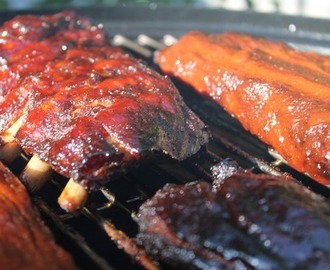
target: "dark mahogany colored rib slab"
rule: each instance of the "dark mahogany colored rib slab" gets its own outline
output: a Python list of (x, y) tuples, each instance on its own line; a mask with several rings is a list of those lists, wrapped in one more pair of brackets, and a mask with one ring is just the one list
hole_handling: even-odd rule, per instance
[(254, 174), (246, 172), (235, 172), (231, 170), (224, 173), (220, 167), (219, 175), (223, 174), (225, 179), (216, 180), (213, 185), (206, 182), (200, 181), (184, 185), (168, 184), (140, 207), (138, 222), (141, 230), (136, 239), (147, 249), (148, 253), (176, 267), (187, 269), (295, 269), (299, 268), (310, 269), (324, 269), (330, 266), (330, 231), (329, 204), (324, 198), (313, 193), (301, 185), (284, 176), (279, 177), (262, 174)]

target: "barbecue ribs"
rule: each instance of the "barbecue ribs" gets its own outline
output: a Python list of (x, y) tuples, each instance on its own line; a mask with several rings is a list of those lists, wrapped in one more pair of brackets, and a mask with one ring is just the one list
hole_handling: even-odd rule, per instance
[(165, 73), (170, 74), (193, 86), (197, 91), (211, 97), (241, 122), (243, 126), (273, 148), (293, 167), (299, 171), (306, 173), (319, 182), (330, 185), (330, 75), (330, 58), (314, 53), (300, 52), (284, 44), (242, 34), (232, 33), (226, 33), (219, 35), (209, 35), (198, 32), (191, 32), (182, 37), (177, 44), (160, 52), (155, 59)]
[(137, 242), (144, 246), (149, 254), (178, 268), (187, 269), (260, 269), (264, 270), (277, 269), (327, 269), (330, 265), (330, 212), (329, 203), (322, 197), (313, 193), (301, 185), (285, 177), (276, 177), (262, 174), (258, 175), (247, 172), (235, 172), (229, 167), (229, 174), (222, 171), (227, 167), (223, 165), (212, 168), (218, 174), (227, 175), (225, 179), (216, 179), (212, 185), (203, 181), (194, 182), (184, 185), (168, 184), (142, 205), (139, 211), (138, 220), (140, 231), (137, 237)]
[[(8, 133), (9, 128), (22, 117), (26, 117), (27, 112), (40, 103), (45, 97), (53, 95), (56, 92), (61, 79), (56, 77), (56, 70), (60, 68), (60, 62), (71, 48), (94, 45), (101, 45), (105, 43), (105, 38), (104, 31), (94, 26), (86, 19), (71, 12), (63, 12), (55, 15), (43, 16), (39, 17), (33, 16), (19, 16), (5, 23), (0, 29), (0, 85), (1, 89), (0, 96), (0, 113), (1, 117), (0, 124), (0, 131), (3, 138), (10, 137)], [(5, 138), (3, 143), (8, 142)], [(53, 84), (57, 80), (57, 85)]]
[(70, 12), (63, 12), (58, 14), (38, 17), (30, 16), (21, 16), (6, 23), (0, 30), (1, 41), (0, 54), (3, 65), (0, 73), (2, 86), (0, 113), (1, 117), (0, 124), (2, 139), (6, 143), (10, 134), (27, 154), (35, 154), (42, 160), (48, 163), (58, 172), (80, 183), (88, 189), (105, 180), (114, 173), (125, 170), (127, 165), (131, 165), (154, 153), (161, 153), (180, 160), (196, 153), (208, 140), (208, 134), (204, 124), (198, 118), (184, 103), (178, 91), (170, 81), (149, 68), (143, 63), (122, 50), (109, 45), (104, 30), (100, 27), (93, 26), (87, 19)]
[(0, 163), (0, 228), (0, 269), (14, 270), (21, 269), (28, 269), (35, 270), (54, 269), (63, 270), (76, 269), (72, 257), (56, 244), (49, 230), (42, 221), (38, 212), (32, 203), (24, 186), (5, 166)]

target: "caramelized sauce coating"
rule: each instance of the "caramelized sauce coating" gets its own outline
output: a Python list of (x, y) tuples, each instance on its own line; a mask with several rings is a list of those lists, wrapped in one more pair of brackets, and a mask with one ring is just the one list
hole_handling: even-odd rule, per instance
[[(64, 12), (58, 14), (38, 17), (30, 16), (17, 17), (3, 25), (0, 31), (1, 40), (0, 45), (0, 83), (2, 88), (0, 95), (0, 130), (2, 143), (9, 143), (4, 138), (13, 137), (27, 154), (36, 154), (41, 160), (50, 164), (56, 171), (81, 183), (86, 188), (91, 188), (98, 182), (105, 180), (114, 173), (125, 171), (126, 167), (156, 152), (181, 160), (196, 153), (208, 140), (209, 135), (204, 124), (198, 118), (184, 103), (178, 91), (171, 82), (122, 50), (109, 45), (104, 30), (91, 24), (87, 19), (71, 12)], [(18, 132), (14, 134), (9, 134), (13, 125)], [(17, 122), (25, 124), (17, 126)]]
[(67, 54), (67, 58), (59, 63), (60, 68), (53, 79), (53, 84), (58, 86), (57, 93), (29, 113), (26, 123), (22, 126), (17, 135), (17, 139), (27, 153), (35, 153), (42, 159), (51, 163), (54, 168), (65, 175), (78, 179), (101, 180), (106, 178), (110, 174), (125, 169), (125, 163), (133, 163), (141, 158), (146, 152), (160, 151), (180, 160), (196, 152), (207, 139), (207, 134), (202, 123), (197, 118), (184, 104), (180, 95), (169, 81), (148, 68), (144, 64), (118, 49), (110, 47), (76, 49)]
[(21, 116), (25, 117), (29, 111), (40, 102), (45, 97), (53, 95), (58, 89), (53, 85), (53, 78), (58, 67), (58, 62), (66, 56), (67, 51), (74, 47), (88, 46), (92, 45), (96, 46), (104, 44), (106, 40), (105, 34), (103, 30), (92, 25), (86, 18), (79, 16), (72, 12), (65, 11), (58, 14), (38, 17), (34, 16), (19, 16), (5, 23), (0, 29), (0, 85), (1, 89), (0, 94), (0, 134), (5, 135), (8, 128), (16, 122)]
[(172, 75), (191, 85), (199, 92), (212, 98), (240, 121), (245, 128), (275, 149), (290, 165), (299, 171), (306, 173), (319, 182), (325, 184), (330, 184), (330, 76), (330, 58), (314, 53), (300, 52), (282, 43), (271, 41), (242, 34), (232, 33), (226, 33), (219, 35), (209, 35), (198, 32), (193, 32), (186, 35), (175, 45), (160, 52), (155, 60), (164, 72)]

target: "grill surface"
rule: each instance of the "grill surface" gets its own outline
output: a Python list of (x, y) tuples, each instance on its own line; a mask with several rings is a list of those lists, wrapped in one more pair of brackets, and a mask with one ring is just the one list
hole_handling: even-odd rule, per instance
[[(75, 215), (67, 214), (57, 206), (56, 200), (67, 180), (55, 173), (52, 181), (46, 184), (40, 192), (33, 197), (47, 223), (53, 231), (59, 243), (71, 252), (82, 269), (138, 269), (139, 267), (123, 250), (119, 249), (115, 241), (111, 240), (104, 225), (105, 220), (114, 224), (116, 228), (126, 233), (127, 237), (134, 237), (138, 229), (134, 219), (134, 215), (142, 203), (166, 183), (183, 183), (200, 179), (211, 181), (209, 170), (210, 166), (223, 159), (230, 157), (237, 161), (242, 167), (250, 169), (256, 173), (263, 172), (276, 175), (289, 172), (299, 181), (308, 186), (315, 191), (329, 198), (330, 194), (329, 189), (318, 184), (310, 178), (295, 171), (269, 151), (266, 145), (244, 130), (239, 123), (210, 100), (203, 98), (181, 83), (175, 82), (186, 102), (201, 118), (209, 127), (213, 137), (207, 148), (195, 156), (183, 162), (176, 162), (171, 160), (161, 161), (156, 160), (134, 169), (126, 175), (110, 182), (103, 188), (91, 195), (87, 204), (80, 214)], [(107, 10), (107, 15), (104, 9), (90, 10), (81, 9), (77, 11), (84, 13), (101, 22), (110, 33), (112, 44), (122, 47), (157, 70), (152, 61), (153, 53), (158, 49), (170, 45), (183, 33), (191, 29), (197, 29), (215, 31), (215, 27), (210, 24), (210, 17), (214, 17), (214, 23), (219, 27), (218, 32), (225, 30), (233, 30), (247, 32), (292, 42), (303, 49), (310, 48), (322, 52), (326, 52), (323, 41), (329, 37), (325, 34), (321, 40), (315, 38), (315, 32), (309, 30), (319, 26), (320, 21), (309, 20), (279, 16), (271, 17), (266, 25), (255, 27), (255, 21), (257, 17), (261, 23), (266, 22), (263, 15), (219, 11), (215, 14), (209, 10), (201, 10), (200, 16), (204, 16), (205, 21), (198, 17), (199, 25), (195, 21), (192, 25), (181, 24), (173, 25), (168, 22), (164, 23), (164, 16), (169, 13), (169, 8), (155, 9), (149, 6), (137, 10), (133, 7), (119, 8), (122, 12), (122, 17), (118, 19), (117, 8)], [(17, 175), (27, 162), (29, 158), (22, 155), (10, 167)], [(297, 35), (288, 32), (288, 23), (305, 23), (305, 28)], [(196, 10), (190, 10), (187, 15), (181, 11), (176, 16), (183, 18), (183, 22), (192, 21)], [(157, 17), (161, 22), (151, 29), (152, 24), (147, 20), (153, 20)], [(16, 15), (7, 13), (4, 20)], [(37, 11), (37, 13), (46, 13), (55, 11)], [(134, 19), (140, 23), (138, 27)], [(180, 23), (179, 17), (175, 22)], [(322, 27), (317, 30), (322, 31)]]

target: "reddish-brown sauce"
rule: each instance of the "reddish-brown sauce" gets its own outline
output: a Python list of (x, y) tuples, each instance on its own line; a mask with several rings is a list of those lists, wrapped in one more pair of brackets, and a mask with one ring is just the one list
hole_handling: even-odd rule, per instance
[(0, 84), (3, 83), (3, 90), (0, 97), (0, 132), (3, 139), (17, 120), (24, 119), (24, 124), (15, 126), (18, 132), (12, 135), (27, 154), (35, 154), (42, 160), (49, 163), (56, 171), (83, 183), (87, 187), (92, 186), (93, 180), (107, 180), (107, 176), (117, 172), (126, 170), (127, 165), (133, 164), (137, 161), (156, 152), (181, 160), (196, 153), (208, 140), (208, 134), (203, 123), (197, 117), (184, 103), (178, 91), (170, 81), (145, 65), (122, 50), (109, 45), (104, 30), (95, 26), (85, 18), (71, 12), (62, 12), (54, 15), (37, 17), (31, 16), (18, 17), (5, 24), (0, 30), (3, 41), (0, 45), (0, 56), (3, 61), (3, 74), (0, 68)]
[(0, 132), (3, 134), (20, 117), (24, 115), (44, 98), (53, 95), (57, 90), (54, 81), (58, 79), (54, 71), (60, 68), (61, 61), (66, 55), (69, 50), (74, 47), (88, 46), (92, 45), (97, 46), (105, 43), (106, 39), (104, 31), (92, 25), (87, 19), (72, 12), (65, 11), (55, 15), (43, 16), (39, 17), (33, 16), (19, 16), (3, 25), (0, 29), (0, 85), (1, 89), (0, 96), (0, 113), (1, 117), (0, 124)]

